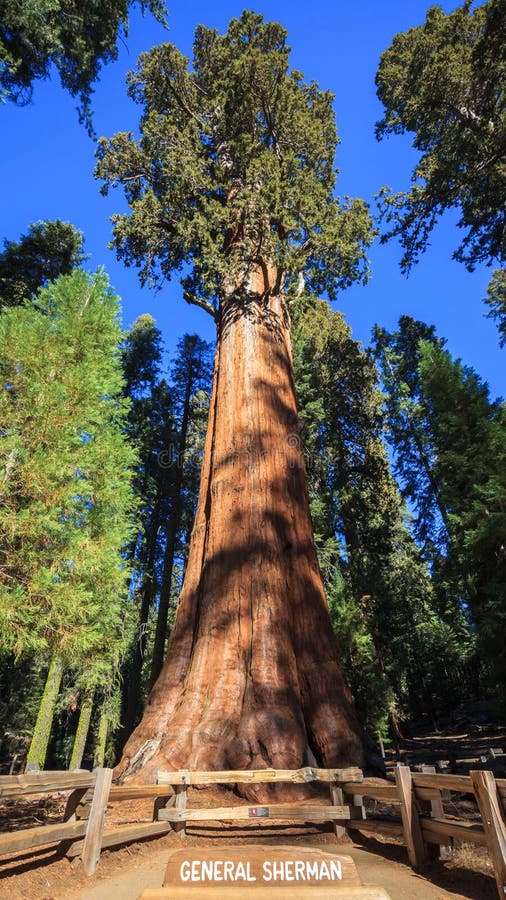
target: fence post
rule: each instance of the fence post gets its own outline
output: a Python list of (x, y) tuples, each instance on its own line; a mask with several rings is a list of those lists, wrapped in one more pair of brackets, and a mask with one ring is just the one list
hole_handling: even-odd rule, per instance
[(71, 822), (75, 821), (79, 818), (78, 809), (81, 804), (83, 799), (88, 792), (89, 788), (83, 788), (81, 789), (75, 789), (68, 797), (63, 817), (63, 822)]
[[(188, 789), (187, 785), (188, 785), (191, 776), (187, 778), (186, 772), (181, 774), (182, 783), (177, 785), (176, 786), (176, 792), (175, 805), (178, 810), (185, 810), (187, 805)], [(179, 833), (181, 838), (186, 837), (186, 824), (184, 820), (179, 824), (174, 825), (174, 830)]]
[(174, 791), (173, 794), (169, 796), (165, 795), (154, 798), (152, 819), (154, 823), (155, 822), (159, 821), (159, 813), (162, 809), (174, 806), (175, 805), (176, 795)]
[[(366, 814), (362, 796), (348, 793), (344, 790), (342, 781), (335, 781), (329, 783), (330, 794), (332, 805), (336, 806), (340, 806), (344, 805), (349, 807), (349, 812), (350, 820), (366, 820)], [(341, 839), (347, 832), (346, 827), (340, 825), (338, 821), (333, 820), (333, 827), (337, 839)]]
[[(441, 795), (439, 791), (439, 797), (429, 800), (419, 800), (421, 810), (430, 814), (431, 818), (444, 818), (444, 812)], [(448, 844), (430, 844), (428, 847), (429, 856), (433, 856), (443, 859), (448, 857)], [(421, 765), (421, 772), (425, 774), (436, 774), (436, 770), (434, 766), (426, 765)]]
[(97, 768), (96, 773), (96, 782), (84, 841), (82, 857), (83, 867), (86, 875), (92, 875), (96, 871), (100, 856), (104, 824), (112, 778), (112, 768)]
[(419, 817), (413, 792), (411, 772), (409, 767), (398, 765), (395, 770), (395, 780), (399, 795), (403, 828), (410, 863), (414, 868), (418, 868), (426, 861), (428, 856), (426, 844), (423, 839)]
[(487, 838), (489, 850), (492, 859), (499, 896), (504, 899), (506, 892), (506, 827), (503, 817), (494, 776), (491, 771), (481, 770), (470, 771), (471, 780), (483, 823), (484, 830)]
[[(344, 796), (342, 788), (335, 782), (331, 782), (329, 786), (332, 805), (336, 806), (340, 805), (344, 805)], [(346, 833), (346, 828), (341, 825), (335, 820), (333, 820), (333, 828), (337, 839), (340, 840)]]

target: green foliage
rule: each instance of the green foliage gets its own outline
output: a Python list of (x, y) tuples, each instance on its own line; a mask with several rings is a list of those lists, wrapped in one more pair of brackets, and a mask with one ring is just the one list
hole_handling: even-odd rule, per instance
[(0, 656), (0, 723), (1, 757), (12, 761), (16, 755), (21, 760), (26, 755), (43, 692), (48, 663), (44, 656), (23, 656), (16, 659), (13, 654), (2, 652)]
[(126, 628), (122, 599), (125, 591), (126, 567), (121, 553), (132, 530), (131, 468), (135, 457), (122, 435), (127, 407), (121, 398), (122, 380), (119, 356), (118, 302), (101, 271), (92, 277), (79, 270), (42, 290), (37, 297), (37, 307), (30, 303), (4, 312), (0, 317), (0, 394), (2, 511), (0, 521), (0, 646), (16, 655), (53, 650), (74, 666), (84, 667), (96, 684), (110, 679), (111, 666), (124, 645)]
[(114, 217), (114, 245), (120, 259), (139, 268), (142, 281), (157, 284), (184, 268), (182, 282), (187, 300), (201, 306), (213, 315), (226, 294), (247, 283), (250, 272), (261, 264), (276, 266), (287, 292), (296, 292), (302, 271), (312, 290), (334, 293), (367, 273), (365, 250), (371, 240), (371, 220), (364, 201), (347, 199), (342, 203), (334, 197), (335, 180), (334, 157), (337, 140), (331, 94), (303, 81), (301, 74), (289, 68), (286, 32), (279, 24), (264, 22), (261, 15), (245, 11), (239, 19), (233, 19), (224, 35), (200, 25), (195, 34), (193, 67), (174, 45), (165, 44), (141, 55), (137, 69), (128, 76), (130, 97), (142, 107), (139, 139), (127, 132), (99, 142), (97, 176), (104, 181), (103, 192), (121, 184), (131, 211)]
[(86, 257), (83, 251), (83, 236), (72, 224), (57, 220), (47, 220), (30, 225), (27, 234), (20, 237), (19, 241), (4, 241), (4, 251), (0, 255), (0, 307), (15, 306), (34, 296), (39, 289), (54, 281), (61, 275), (70, 274), (72, 270), (80, 266)]
[(172, 393), (178, 416), (178, 430), (177, 443), (171, 447), (171, 468), (172, 480), (169, 499), (169, 512), (165, 533), (165, 542), (162, 577), (158, 605), (158, 612), (152, 658), (151, 687), (160, 673), (165, 655), (165, 646), (169, 631), (169, 613), (174, 587), (175, 563), (180, 543), (188, 544), (189, 535), (182, 535), (183, 511), (186, 507), (193, 512), (191, 497), (185, 497), (187, 444), (192, 410), (192, 397), (198, 392), (208, 387), (211, 373), (209, 362), (211, 346), (196, 335), (187, 334), (178, 342), (176, 355), (172, 368)]
[(443, 346), (445, 342), (437, 337), (433, 327), (404, 315), (399, 318), (399, 329), (390, 333), (376, 325), (373, 330), (373, 355), (379, 364), (385, 390), (384, 405), (388, 435), (394, 452), (394, 472), (401, 485), (403, 495), (415, 513), (414, 532), (427, 560), (433, 561), (447, 545), (449, 537), (449, 527), (446, 508), (443, 502), (439, 485), (434, 475), (435, 457), (436, 453), (432, 440), (431, 426), (425, 405), (419, 368), (420, 356), (420, 341), (429, 342), (436, 347)]
[[(506, 482), (504, 477), (506, 445), (504, 407), (499, 401), (491, 402), (487, 386), (474, 371), (451, 357), (432, 327), (403, 316), (395, 333), (375, 328), (375, 352), (380, 361), (386, 390), (385, 406), (396, 466), (406, 495), (417, 512), (416, 533), (431, 564), (436, 608), (444, 624), (452, 626), (468, 648), (462, 663), (470, 662), (475, 638), (469, 632), (469, 618), (476, 633), (485, 670), (492, 670), (493, 686), (503, 692), (506, 675), (506, 662), (501, 635), (505, 616), (504, 597), (505, 561), (504, 547)], [(439, 536), (434, 537), (439, 517)]]
[[(294, 360), (298, 398), (308, 465), (312, 515), (329, 598), (350, 684), (363, 720), (383, 736), (390, 710), (395, 706), (400, 712), (414, 714), (437, 710), (449, 701), (443, 666), (455, 671), (467, 661), (472, 641), (466, 621), (443, 616), (437, 611), (429, 574), (407, 526), (406, 511), (391, 473), (382, 439), (383, 423), (382, 402), (375, 365), (354, 339), (341, 314), (333, 314), (326, 302), (304, 297), (296, 307), (294, 318)], [(444, 640), (455, 650), (434, 655), (435, 646), (441, 652)]]
[(170, 385), (178, 426), (178, 445), (174, 447), (173, 465), (180, 474), (180, 484), (176, 475), (174, 482), (175, 491), (171, 499), (170, 515), (178, 521), (175, 549), (175, 557), (180, 573), (175, 586), (181, 587), (199, 491), (201, 465), (207, 428), (212, 380), (212, 365), (213, 345), (195, 335), (185, 334), (177, 344), (176, 353), (170, 368)]
[(143, 314), (136, 319), (129, 331), (122, 349), (122, 366), (125, 379), (124, 392), (127, 397), (141, 397), (149, 391), (154, 389), (159, 380), (162, 354), (162, 341), (160, 332), (152, 316), (148, 314)]
[(487, 288), (487, 296), (485, 300), (486, 304), (491, 308), (486, 317), (496, 319), (498, 324), (500, 346), (503, 347), (506, 343), (506, 269), (500, 269), (494, 271), (492, 279)]
[[(117, 39), (128, 31), (128, 12), (132, 0), (110, 0), (106, 4), (91, 0), (81, 0), (77, 3), (66, 0), (46, 0), (42, 2), (31, 0), (0, 0), (0, 88), (6, 98), (20, 105), (26, 105), (31, 99), (34, 80), (49, 78), (52, 66), (56, 67), (63, 87), (79, 100), (79, 118), (92, 133), (90, 104), (93, 82), (97, 79), (102, 66), (117, 58)], [(149, 9), (159, 22), (165, 23), (165, 3), (161, 0), (138, 0), (143, 12)]]
[(384, 118), (377, 124), (377, 137), (411, 132), (420, 157), (413, 172), (410, 190), (392, 194), (389, 188), (381, 191), (381, 211), (390, 229), (381, 240), (398, 237), (404, 250), (400, 268), (407, 272), (427, 247), (431, 231), (443, 211), (454, 208), (460, 211), (459, 227), (466, 233), (454, 256), (472, 269), (478, 263), (504, 259), (506, 174), (504, 158), (506, 63), (505, 45), (506, 7), (503, 0), (490, 0), (477, 6), (467, 1), (447, 16), (439, 6), (430, 7), (423, 25), (398, 34), (382, 56), (376, 79), (379, 97), (385, 108)]
[(506, 581), (506, 556), (504, 544), (506, 529), (506, 430), (505, 407), (498, 402), (490, 402), (488, 387), (471, 368), (465, 366), (441, 348), (421, 342), (419, 367), (425, 402), (432, 428), (432, 434), (436, 455), (434, 470), (448, 514), (453, 541), (450, 554), (460, 569), (466, 598), (478, 633), (484, 660), (490, 665), (495, 686), (503, 696), (506, 683), (506, 655), (503, 637), (506, 624), (506, 606), (504, 588)]
[(389, 714), (394, 704), (394, 692), (383, 673), (364, 612), (357, 600), (352, 596), (341, 574), (337, 571), (333, 580), (327, 587), (327, 595), (333, 627), (339, 639), (340, 658), (347, 683), (351, 690), (358, 715), (366, 731), (384, 741), (388, 736)]
[[(139, 502), (138, 531), (131, 548), (132, 576), (130, 586), (131, 608), (135, 610), (136, 625), (128, 652), (122, 666), (121, 731), (117, 737), (124, 742), (138, 720), (147, 694), (149, 673), (154, 653), (154, 635), (159, 608), (164, 605), (171, 626), (182, 578), (197, 498), (204, 435), (206, 429), (211, 371), (209, 361), (211, 346), (194, 335), (185, 335), (178, 344), (176, 355), (169, 371), (170, 385), (160, 376), (161, 336), (151, 316), (142, 314), (134, 323), (123, 345), (122, 360), (126, 380), (125, 389), (131, 403), (128, 419), (128, 434), (138, 450), (138, 464), (134, 484)], [(162, 659), (168, 628), (164, 619), (158, 635), (158, 651)], [(109, 715), (111, 735), (116, 726)]]

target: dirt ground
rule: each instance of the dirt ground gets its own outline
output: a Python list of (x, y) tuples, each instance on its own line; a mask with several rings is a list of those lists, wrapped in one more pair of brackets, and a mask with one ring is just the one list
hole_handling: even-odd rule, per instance
[[(136, 900), (145, 888), (161, 886), (169, 850), (183, 846), (223, 848), (240, 845), (246, 850), (249, 844), (311, 846), (352, 855), (362, 881), (383, 886), (394, 900), (442, 900), (446, 898), (473, 900), (491, 900), (498, 897), (492, 867), (485, 848), (469, 845), (451, 850), (446, 859), (433, 861), (417, 874), (408, 866), (406, 848), (395, 840), (369, 836), (356, 831), (338, 843), (330, 825), (274, 824), (267, 821), (223, 826), (192, 823), (185, 838), (173, 833), (157, 839), (104, 851), (96, 874), (88, 879), (79, 866), (60, 856), (54, 846), (16, 854), (4, 859), (0, 867), (0, 897), (12, 900), (59, 900), (63, 898), (90, 900)], [(464, 772), (470, 768), (491, 768), (497, 777), (505, 777), (506, 727), (455, 716), (442, 732), (421, 726), (402, 741), (399, 755), (392, 750), (387, 755), (387, 770), (391, 769), (399, 759), (413, 766), (427, 762), (443, 772)], [(10, 830), (55, 820), (61, 813), (65, 800), (50, 803), (46, 797), (14, 804), (6, 802), (0, 813), (0, 830)], [(111, 804), (107, 819), (110, 826), (152, 820), (152, 802), (138, 801)], [(453, 794), (446, 814), (472, 819), (477, 817), (476, 809), (468, 797)], [(225, 805), (238, 801), (218, 790), (212, 804), (208, 792), (192, 792), (189, 805)], [(391, 810), (368, 801), (368, 814), (385, 816)]]
[[(182, 847), (212, 847), (243, 846), (246, 855), (248, 844), (311, 846), (351, 855), (354, 859), (362, 882), (380, 885), (387, 890), (393, 900), (442, 900), (447, 897), (456, 900), (491, 900), (497, 896), (492, 870), (486, 855), (475, 848), (454, 852), (448, 860), (432, 862), (417, 874), (408, 866), (406, 850), (401, 844), (354, 832), (352, 837), (337, 841), (330, 825), (282, 825), (257, 822), (253, 825), (227, 826), (191, 824), (185, 838), (173, 833), (161, 838), (103, 852), (98, 870), (94, 876), (86, 877), (81, 868), (58, 856), (55, 847), (14, 855), (3, 865), (3, 876), (0, 882), (0, 898), (54, 900), (81, 898), (85, 900), (109, 900), (112, 896), (122, 900), (136, 900), (145, 888), (161, 886), (169, 850)], [(147, 818), (145, 805), (123, 803), (121, 821)], [(112, 818), (118, 817), (117, 809), (112, 808)]]

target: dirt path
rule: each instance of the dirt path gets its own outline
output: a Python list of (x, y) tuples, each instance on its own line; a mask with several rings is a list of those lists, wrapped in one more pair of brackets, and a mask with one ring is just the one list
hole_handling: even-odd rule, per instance
[[(67, 860), (56, 857), (54, 849), (41, 850), (38, 858), (18, 856), (0, 881), (0, 898), (7, 900), (26, 900), (33, 897), (40, 900), (108, 900), (113, 897), (123, 900), (137, 900), (145, 888), (162, 886), (169, 850), (182, 846), (178, 837), (169, 837), (104, 853), (97, 873), (91, 878), (85, 878), (81, 868), (74, 869)], [(497, 895), (494, 879), (490, 876), (459, 865), (458, 859), (451, 864), (438, 862), (431, 863), (421, 874), (414, 873), (407, 864), (405, 848), (399, 845), (357, 835), (357, 841), (345, 841), (337, 844), (333, 835), (308, 832), (290, 836), (258, 835), (256, 842), (270, 845), (291, 843), (295, 846), (317, 846), (326, 851), (334, 851), (353, 856), (362, 882), (380, 885), (386, 889), (393, 900), (496, 900)], [(193, 835), (187, 838), (187, 847), (224, 845), (223, 840)], [(241, 845), (247, 855), (247, 845), (252, 839), (237, 838), (225, 841), (229, 845)]]
[[(393, 900), (496, 900), (497, 894), (490, 861), (484, 847), (455, 852), (446, 862), (434, 861), (417, 874), (408, 866), (406, 848), (394, 839), (368, 836), (356, 831), (338, 843), (329, 823), (293, 823), (277, 824), (266, 819), (224, 827), (213, 823), (192, 824), (185, 839), (172, 832), (158, 839), (103, 851), (97, 873), (89, 879), (84, 875), (82, 866), (74, 866), (53, 846), (14, 854), (3, 860), (0, 872), (0, 900), (67, 900), (111, 900), (137, 900), (145, 888), (162, 886), (169, 851), (185, 847), (193, 849), (207, 847), (219, 849), (229, 846), (240, 847), (247, 855), (248, 845), (311, 847), (350, 855), (354, 858), (362, 882), (383, 886)], [(150, 820), (152, 803), (147, 800), (110, 804), (110, 826)], [(192, 798), (197, 805), (210, 806), (208, 794)], [(219, 806), (224, 804), (220, 793)]]
[[(351, 855), (355, 861), (362, 880), (366, 883), (374, 883), (383, 886), (394, 900), (440, 900), (451, 897), (455, 900), (460, 900), (464, 895), (452, 893), (433, 885), (425, 879), (413, 873), (407, 866), (386, 860), (357, 846), (345, 846), (346, 855)], [(134, 863), (122, 873), (67, 896), (84, 900), (109, 900), (112, 896), (124, 900), (136, 900), (145, 888), (161, 886), (168, 856), (167, 851), (154, 854), (152, 858), (139, 864)]]

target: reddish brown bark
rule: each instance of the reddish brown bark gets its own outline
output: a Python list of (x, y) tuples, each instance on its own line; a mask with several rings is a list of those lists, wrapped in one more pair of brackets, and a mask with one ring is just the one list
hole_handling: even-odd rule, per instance
[(141, 781), (155, 781), (157, 769), (296, 768), (315, 761), (324, 766), (362, 764), (362, 739), (348, 691), (342, 677), (314, 545), (303, 458), (299, 437), (290, 343), (289, 317), (283, 297), (259, 293), (228, 299), (220, 317), (213, 390), (197, 512), (184, 586), (164, 666), (149, 698), (144, 717), (126, 745), (116, 775)]

